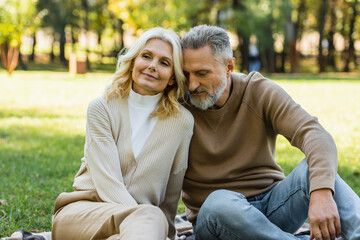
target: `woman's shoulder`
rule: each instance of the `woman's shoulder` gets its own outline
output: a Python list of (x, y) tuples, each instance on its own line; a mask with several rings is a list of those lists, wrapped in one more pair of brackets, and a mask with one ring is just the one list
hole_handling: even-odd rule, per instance
[(186, 119), (188, 121), (193, 122), (194, 120), (193, 116), (189, 110), (184, 107), (184, 106), (180, 104), (179, 107), (179, 112), (182, 118)]
[(118, 109), (120, 105), (124, 104), (124, 100), (123, 102), (122, 98), (113, 96), (108, 99), (106, 99), (106, 96), (100, 96), (91, 100), (88, 107), (88, 111), (104, 111), (111, 112), (115, 110), (113, 109)]
[(87, 114), (94, 114), (102, 112), (106, 109), (106, 104), (107, 106), (106, 99), (102, 96), (95, 98), (91, 100), (88, 106), (87, 112), (89, 113)]
[(193, 128), (194, 123), (194, 119), (193, 116), (190, 111), (185, 108), (184, 106), (180, 105), (179, 110), (177, 115), (176, 113), (177, 118), (180, 118), (184, 125), (189, 128)]

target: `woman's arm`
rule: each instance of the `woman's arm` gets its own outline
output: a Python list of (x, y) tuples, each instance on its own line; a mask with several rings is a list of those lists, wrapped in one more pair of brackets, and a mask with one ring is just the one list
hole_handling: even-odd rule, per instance
[(173, 239), (175, 235), (174, 221), (177, 211), (178, 202), (180, 197), (184, 176), (187, 168), (188, 155), (188, 151), (191, 138), (193, 134), (188, 134), (183, 140), (179, 147), (176, 155), (174, 161), (173, 168), (170, 174), (165, 196), (165, 200), (160, 204), (161, 211), (162, 210), (167, 218), (169, 225), (169, 235), (168, 233), (169, 238)]
[(90, 173), (96, 189), (99, 195), (103, 201), (108, 202), (120, 203), (128, 205), (137, 205), (137, 203), (128, 191), (124, 183), (121, 169), (119, 156), (117, 147), (111, 131), (111, 122), (110, 118), (111, 114), (107, 105), (104, 99), (98, 98), (91, 102), (88, 108), (87, 117), (87, 127), (86, 132), (88, 144), (86, 144), (85, 153), (85, 157), (88, 170)]

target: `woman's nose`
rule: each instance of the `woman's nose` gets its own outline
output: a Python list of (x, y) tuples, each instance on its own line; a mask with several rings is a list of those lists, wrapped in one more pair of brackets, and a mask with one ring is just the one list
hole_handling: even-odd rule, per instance
[(156, 61), (154, 60), (155, 61), (151, 61), (148, 67), (149, 70), (155, 71), (156, 69)]

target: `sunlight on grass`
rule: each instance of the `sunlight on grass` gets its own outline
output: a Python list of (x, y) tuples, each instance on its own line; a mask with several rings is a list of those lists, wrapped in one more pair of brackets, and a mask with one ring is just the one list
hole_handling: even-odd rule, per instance
[[(80, 160), (83, 154), (87, 107), (91, 99), (101, 95), (107, 82), (111, 75), (107, 73), (90, 73), (83, 75), (71, 75), (65, 72), (48, 72), (44, 71), (30, 72), (17, 71), (11, 76), (0, 70), (0, 198), (6, 201), (6, 205), (1, 205), (0, 220), (0, 237), (8, 236), (17, 229), (48, 231), (51, 229), (51, 218), (54, 202), (59, 193), (65, 191), (72, 191), (73, 178), (80, 165)], [(333, 81), (314, 81), (310, 79), (304, 80), (276, 80), (288, 93), (312, 115), (317, 116), (320, 122), (333, 136), (338, 147), (339, 157), (339, 173), (359, 195), (360, 191), (360, 128), (358, 123), (360, 118), (360, 81)], [(277, 145), (276, 159), (287, 175), (304, 157), (303, 153), (289, 145), (287, 140), (280, 136)], [(181, 201), (178, 208), (178, 212), (184, 212), (184, 206)]]
[[(284, 81), (282, 80), (277, 82), (304, 108), (312, 115), (318, 117), (319, 122), (323, 125), (326, 130), (330, 132), (334, 139), (338, 149), (339, 161), (338, 171), (340, 176), (360, 195), (360, 129), (359, 125), (360, 113), (360, 82), (348, 81), (304, 81)], [(304, 156), (299, 150), (293, 149), (284, 137), (280, 137), (277, 146), (277, 161), (283, 168), (287, 175), (291, 170)]]
[(4, 73), (0, 73), (0, 83), (1, 91), (0, 100), (1, 110), (24, 110), (24, 109), (44, 112), (77, 115), (84, 115), (89, 101), (96, 96), (101, 95), (108, 80), (111, 76), (110, 74), (96, 74), (78, 75), (74, 76), (67, 73), (57, 73), (39, 72), (29, 74), (25, 72), (15, 72), (11, 77)]

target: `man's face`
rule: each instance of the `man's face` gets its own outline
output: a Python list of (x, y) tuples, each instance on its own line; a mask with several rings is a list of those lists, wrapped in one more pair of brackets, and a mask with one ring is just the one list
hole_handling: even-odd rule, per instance
[(187, 84), (190, 94), (190, 101), (192, 105), (201, 109), (205, 110), (215, 105), (221, 107), (226, 101), (229, 95), (228, 91), (230, 87), (230, 76), (231, 72), (229, 73), (227, 64), (220, 64), (214, 57), (210, 46), (206, 46), (198, 49), (183, 49), (184, 63), (184, 72), (187, 78)]

